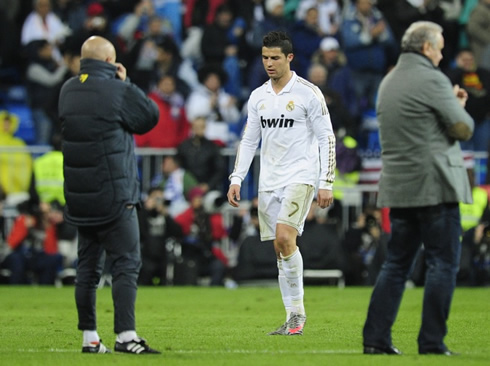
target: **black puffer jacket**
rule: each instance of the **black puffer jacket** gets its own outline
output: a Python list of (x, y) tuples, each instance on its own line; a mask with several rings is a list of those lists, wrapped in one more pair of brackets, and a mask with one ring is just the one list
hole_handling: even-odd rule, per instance
[(142, 134), (152, 129), (158, 122), (158, 108), (138, 87), (128, 81), (124, 82), (116, 78), (116, 66), (108, 63), (91, 59), (82, 59), (80, 75), (70, 79), (63, 85), (59, 100), (59, 115), (62, 123), (64, 168), (64, 187), (66, 202), (65, 216), (67, 221), (78, 226), (100, 225), (114, 220), (121, 214), (127, 204), (138, 204), (140, 194), (139, 181), (134, 150), (133, 133)]

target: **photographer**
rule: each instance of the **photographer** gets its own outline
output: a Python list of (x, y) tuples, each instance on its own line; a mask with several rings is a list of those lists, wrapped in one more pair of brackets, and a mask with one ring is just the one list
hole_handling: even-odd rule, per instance
[(458, 276), (458, 283), (473, 286), (486, 286), (490, 285), (490, 222), (483, 222), (471, 229), (470, 229), (464, 233), (462, 244), (462, 251), (460, 269)]
[(167, 266), (167, 253), (166, 244), (168, 239), (173, 238), (180, 239), (182, 236), (182, 228), (171, 217), (168, 212), (167, 207), (168, 202), (164, 201), (164, 194), (162, 189), (158, 187), (149, 189), (147, 197), (144, 201), (142, 209), (138, 211), (138, 217), (140, 229), (141, 252), (142, 258), (142, 266), (138, 281), (139, 285), (165, 285), (167, 280), (166, 276)]
[(58, 227), (63, 221), (63, 215), (57, 200), (50, 204), (42, 203), (39, 205), (26, 201), (18, 205), (19, 216), (16, 219), (7, 239), (10, 253), (6, 258), (2, 265), (11, 271), (10, 284), (20, 285), (34, 282), (40, 285), (54, 285), (57, 273), (62, 269), (62, 257), (58, 250)]
[(208, 192), (207, 195), (201, 187), (195, 187), (189, 192), (188, 199), (190, 203), (190, 207), (182, 213), (177, 216), (175, 220), (182, 228), (184, 234), (183, 245), (183, 253), (184, 257), (194, 260), (197, 264), (198, 276), (201, 277), (209, 276), (211, 280), (210, 286), (220, 286), (224, 285), (224, 280), (228, 263), (228, 259), (222, 250), (221, 245), (222, 241), (227, 237), (227, 232), (223, 220), (223, 216), (217, 209), (217, 205), (221, 202), (219, 198), (214, 196), (214, 191)]
[(379, 209), (368, 207), (359, 215), (357, 221), (346, 231), (342, 246), (343, 246), (346, 256), (346, 285), (373, 285), (383, 262), (385, 257), (388, 238), (388, 234), (383, 231), (381, 227), (381, 214)]

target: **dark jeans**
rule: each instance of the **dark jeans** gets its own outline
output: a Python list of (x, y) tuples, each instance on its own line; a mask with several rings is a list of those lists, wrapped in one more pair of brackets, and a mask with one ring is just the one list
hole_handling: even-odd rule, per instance
[(78, 330), (96, 330), (96, 292), (104, 267), (104, 250), (108, 261), (112, 278), (112, 295), (114, 307), (114, 332), (117, 334), (124, 331), (135, 330), (135, 304), (137, 289), (137, 281), (141, 265), (139, 234), (139, 226), (135, 207), (125, 209), (122, 216), (115, 221), (106, 225), (85, 227), (79, 227), (78, 260), (75, 292), (75, 296), (79, 319)]
[(449, 315), (450, 306), (456, 282), (456, 276), (458, 269), (461, 248), (460, 237), (461, 233), (459, 208), (457, 203), (426, 207), (412, 208), (397, 208), (391, 209), (390, 215), (392, 227), (392, 235), (388, 245), (387, 259), (383, 265), (373, 291), (363, 332), (363, 346), (386, 347), (392, 345), (391, 328), (396, 318), (405, 287), (405, 283), (409, 276), (418, 251), (423, 242), (427, 269), (426, 273), (421, 326), (418, 338), (419, 353), (443, 351), (447, 349), (443, 341), (447, 331), (446, 323)]

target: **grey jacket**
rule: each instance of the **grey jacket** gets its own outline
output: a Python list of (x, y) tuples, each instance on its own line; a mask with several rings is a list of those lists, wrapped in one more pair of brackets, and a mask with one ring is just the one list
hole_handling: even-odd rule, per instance
[(382, 167), (377, 205), (381, 207), (416, 207), (437, 205), (441, 203), (472, 202), (470, 187), (458, 140), (466, 140), (471, 137), (474, 127), (474, 121), (461, 105), (455, 96), (449, 79), (422, 54), (414, 53), (402, 53), (395, 68), (385, 77), (380, 85), (377, 104), (377, 116), (380, 127), (380, 139), (382, 150)]

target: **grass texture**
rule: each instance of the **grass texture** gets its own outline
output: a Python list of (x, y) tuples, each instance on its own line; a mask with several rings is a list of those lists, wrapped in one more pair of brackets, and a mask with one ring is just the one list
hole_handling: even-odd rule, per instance
[[(419, 326), (423, 289), (417, 288), (406, 290), (393, 332), (393, 343), (405, 353), (401, 356), (363, 355), (361, 333), (372, 288), (339, 288), (327, 286), (310, 286), (305, 289), (305, 303), (308, 317), (304, 336), (266, 336), (286, 319), (277, 287), (245, 287), (234, 289), (198, 287), (143, 287), (139, 289), (136, 307), (137, 332), (153, 347), (162, 351), (162, 355), (99, 354), (81, 354), (81, 333), (78, 329), (73, 287), (18, 287), (0, 286), (0, 365), (50, 365), (54, 366), (75, 365), (157, 365), (161, 366), (180, 365), (248, 365), (297, 365), (301, 366), (318, 365), (418, 365), (443, 366), (458, 365), (490, 365), (490, 288), (456, 288), (449, 323), (449, 332), (445, 342), (451, 350), (460, 352), (460, 356), (418, 355), (416, 340)], [(110, 288), (98, 289), (98, 331), (106, 346), (113, 348), (115, 337), (113, 333), (113, 312)]]

